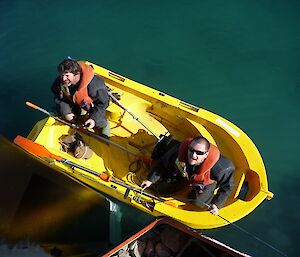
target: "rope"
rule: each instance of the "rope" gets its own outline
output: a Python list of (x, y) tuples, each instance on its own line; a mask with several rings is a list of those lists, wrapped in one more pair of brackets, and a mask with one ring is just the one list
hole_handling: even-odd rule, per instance
[[(219, 217), (230, 224), (231, 225), (248, 235), (272, 249), (278, 253), (283, 256), (288, 257), (285, 253), (276, 248), (267, 242), (258, 237), (252, 233), (235, 224), (231, 222), (225, 218), (218, 214), (217, 216)], [(211, 208), (211, 205), (204, 202), (198, 200), (198, 202), (199, 202), (204, 205), (208, 207), (209, 208)], [(186, 199), (189, 200), (195, 200), (193, 199)]]
[(137, 175), (132, 172), (129, 172), (127, 175), (127, 179), (130, 183), (134, 185), (139, 186), (133, 179), (133, 176), (137, 177), (135, 176)]
[(145, 189), (143, 187), (137, 195), (138, 195), (138, 198), (137, 198), (140, 203), (141, 199), (141, 198)]
[(236, 228), (248, 235), (252, 237), (258, 241), (262, 243), (275, 251), (281, 255), (286, 257), (289, 255), (287, 255), (267, 242), (258, 237), (252, 233), (233, 223), (226, 219), (220, 215), (217, 215), (221, 218), (227, 222), (232, 225)]
[[(129, 171), (133, 173), (134, 173), (138, 172), (141, 168), (141, 161), (138, 159), (137, 159), (133, 161), (129, 164)], [(134, 166), (133, 168), (134, 164), (136, 164), (136, 165), (135, 169)]]
[(86, 156), (88, 149), (87, 145), (86, 147), (85, 145), (85, 151), (81, 158), (79, 159), (82, 159)]
[[(139, 173), (142, 169), (146, 169), (144, 170), (148, 171), (148, 169), (142, 160), (137, 159), (133, 161), (129, 164), (129, 170), (131, 178), (129, 179), (132, 179), (132, 176), (135, 176), (139, 184), (138, 184), (133, 181), (132, 182), (132, 183), (137, 185), (141, 184), (142, 180)], [(136, 167), (133, 166), (136, 165)]]

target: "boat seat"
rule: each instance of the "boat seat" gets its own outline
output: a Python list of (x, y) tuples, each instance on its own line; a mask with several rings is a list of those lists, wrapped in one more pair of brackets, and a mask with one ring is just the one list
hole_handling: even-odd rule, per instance
[[(128, 109), (128, 111), (136, 115), (138, 114), (136, 113), (146, 112), (146, 111), (150, 106), (151, 108), (151, 103), (148, 102), (132, 94), (127, 93), (125, 96), (121, 90), (117, 90), (112, 91), (117, 93), (121, 96), (121, 100), (118, 101), (124, 106), (124, 107)], [(113, 103), (115, 102), (111, 101), (110, 104), (106, 110), (107, 112), (107, 116), (109, 120), (115, 122), (119, 122), (121, 118), (123, 122), (130, 118), (131, 119), (132, 117), (128, 112), (118, 105), (118, 103)]]
[[(126, 108), (122, 108), (118, 103), (110, 102), (110, 104), (106, 110), (107, 115), (113, 135), (124, 137), (128, 137), (133, 134), (137, 133), (139, 129), (147, 130), (142, 124), (146, 125), (147, 127), (152, 128), (153, 132), (157, 135), (163, 134), (167, 132), (167, 130), (159, 121), (152, 117), (152, 115), (147, 111), (153, 107), (151, 103), (141, 98), (129, 93), (124, 94), (121, 90), (117, 89), (112, 91), (119, 94), (121, 97), (120, 103)], [(132, 117), (135, 116), (136, 118)], [(138, 120), (135, 119), (138, 118)]]
[(195, 134), (192, 136), (194, 137), (200, 134), (198, 134), (198, 133), (202, 134), (200, 135), (206, 138), (209, 142), (216, 146), (217, 146), (217, 144), (212, 136), (205, 127), (198, 123), (188, 118), (186, 118), (186, 121), (190, 124), (197, 130)]

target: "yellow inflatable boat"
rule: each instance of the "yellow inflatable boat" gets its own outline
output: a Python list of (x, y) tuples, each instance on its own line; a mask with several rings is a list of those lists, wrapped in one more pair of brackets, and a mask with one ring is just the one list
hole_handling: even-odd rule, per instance
[[(53, 168), (53, 172), (61, 172), (75, 180), (97, 191), (117, 199), (154, 216), (168, 216), (195, 229), (208, 229), (220, 227), (236, 221), (244, 217), (252, 211), (266, 199), (271, 199), (273, 195), (268, 189), (267, 175), (261, 155), (253, 142), (241, 129), (227, 120), (213, 113), (175, 98), (166, 94), (122, 76), (90, 62), (85, 62), (92, 65), (96, 74), (103, 78), (107, 86), (111, 89), (110, 94), (113, 100), (107, 110), (112, 135), (109, 140), (96, 135), (92, 130), (80, 129), (61, 120), (45, 110), (32, 104), (29, 105), (43, 112), (49, 116), (37, 123), (27, 137), (17, 136), (14, 141), (36, 158)], [(234, 189), (218, 216), (212, 215), (209, 211), (201, 209), (184, 200), (187, 196), (185, 191), (167, 198), (147, 190), (142, 190), (139, 186), (142, 180), (146, 178), (149, 171), (139, 160), (141, 156), (150, 156), (158, 141), (162, 139), (162, 135), (170, 135), (178, 141), (199, 135), (205, 136), (209, 141), (220, 149), (221, 154), (232, 160), (236, 168)], [(63, 151), (59, 140), (62, 135), (73, 134), (78, 131), (94, 153), (91, 158), (87, 160), (75, 158), (72, 154)], [(116, 99), (116, 94), (121, 99)]]

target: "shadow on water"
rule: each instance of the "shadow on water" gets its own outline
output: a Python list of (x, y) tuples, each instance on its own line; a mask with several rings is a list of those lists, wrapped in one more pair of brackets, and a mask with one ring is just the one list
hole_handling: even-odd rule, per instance
[(2, 238), (0, 245), (0, 255), (2, 255), (4, 250), (8, 250), (8, 245), (15, 248), (28, 248), (29, 245), (38, 245), (48, 252), (52, 252), (53, 256), (69, 256), (75, 254), (81, 254), (85, 256), (93, 256), (109, 246), (109, 203), (106, 198), (61, 174), (55, 172), (40, 162), (32, 158), (5, 139), (0, 137), (1, 142), (0, 147), (1, 164), (0, 197), (0, 238)]

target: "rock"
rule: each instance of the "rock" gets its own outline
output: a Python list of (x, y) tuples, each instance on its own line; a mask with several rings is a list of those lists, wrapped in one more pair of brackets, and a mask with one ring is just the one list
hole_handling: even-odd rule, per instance
[(170, 257), (172, 254), (171, 250), (166, 246), (162, 243), (160, 243), (160, 242), (156, 244), (155, 249), (156, 255), (159, 257)]
[(146, 242), (142, 240), (137, 240), (129, 244), (128, 248), (129, 248), (131, 255), (137, 257), (141, 257), (143, 254), (145, 250), (146, 246)]
[(155, 255), (155, 249), (154, 244), (152, 239), (148, 239), (147, 241), (146, 248), (144, 252), (145, 256), (148, 257), (154, 257)]
[(162, 231), (161, 236), (161, 242), (167, 247), (175, 253), (177, 253), (184, 245), (186, 241), (186, 239), (183, 235), (179, 230), (172, 228), (168, 227)]

